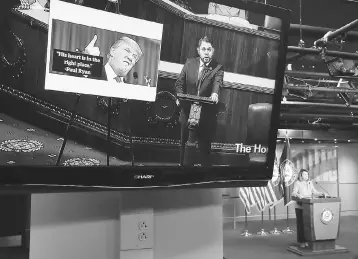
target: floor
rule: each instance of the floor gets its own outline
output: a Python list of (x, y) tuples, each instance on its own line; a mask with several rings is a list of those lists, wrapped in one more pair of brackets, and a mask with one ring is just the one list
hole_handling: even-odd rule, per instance
[[(337, 258), (348, 259), (358, 259), (358, 217), (351, 216), (341, 217), (340, 235), (336, 243), (337, 245), (342, 246), (348, 249), (350, 253), (327, 255), (318, 255), (301, 257), (286, 250), (288, 246), (296, 243), (296, 233), (290, 234), (284, 234), (276, 236), (271, 235), (267, 236), (258, 236), (257, 232), (261, 231), (262, 226), (261, 221), (254, 221), (248, 222), (248, 231), (253, 235), (250, 237), (244, 237), (240, 235), (245, 229), (245, 225), (243, 222), (237, 223), (235, 231), (233, 228), (233, 223), (224, 223), (224, 255), (226, 259), (258, 259), (262, 258), (267, 259), (293, 259), (302, 258), (309, 259), (313, 258), (318, 259), (333, 259)], [(264, 221), (263, 227), (266, 232), (274, 229), (273, 221)], [(287, 225), (286, 220), (277, 220), (276, 225), (277, 229), (280, 230), (285, 229)], [(289, 221), (289, 227), (293, 230), (295, 230), (295, 219)]]
[[(267, 236), (258, 236), (256, 233), (262, 229), (261, 221), (254, 221), (248, 222), (248, 231), (253, 234), (251, 237), (242, 237), (241, 234), (244, 230), (245, 226), (243, 222), (237, 223), (237, 229), (233, 230), (233, 223), (224, 223), (224, 253), (225, 259), (283, 259), (296, 259), (300, 258), (311, 259), (334, 259), (338, 258), (345, 259), (358, 259), (358, 217), (348, 216), (346, 217), (342, 217), (341, 223), (340, 236), (336, 243), (341, 246), (346, 247), (350, 252), (343, 254), (323, 255), (319, 255), (303, 257), (296, 255), (286, 250), (289, 245), (295, 243), (296, 237), (296, 233), (292, 234), (284, 234), (276, 236), (271, 235)], [(29, 259), (29, 254), (28, 250), (19, 248), (0, 248), (0, 259)], [(286, 220), (278, 220), (276, 223), (276, 227), (280, 230), (285, 229), (287, 225)], [(272, 230), (274, 227), (272, 221), (264, 221), (264, 227), (266, 231)], [(295, 230), (295, 220), (290, 220), (289, 225), (291, 229)]]
[(28, 259), (29, 257), (29, 253), (28, 249), (16, 248), (16, 247), (14, 248), (0, 248), (0, 258), (3, 259)]

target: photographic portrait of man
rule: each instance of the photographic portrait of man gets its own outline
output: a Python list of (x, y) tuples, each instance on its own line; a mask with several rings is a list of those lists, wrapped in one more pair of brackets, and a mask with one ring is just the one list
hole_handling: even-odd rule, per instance
[[(195, 95), (203, 97), (209, 97), (217, 104), (219, 100), (219, 90), (223, 84), (223, 80), (224, 70), (222, 65), (220, 64), (213, 58), (215, 50), (211, 40), (206, 36), (198, 41), (197, 49), (198, 57), (194, 58), (188, 58), (175, 84), (176, 93)], [(211, 161), (210, 156), (212, 139), (215, 133), (216, 125), (216, 121), (217, 105), (210, 105), (203, 105), (197, 135), (193, 137), (198, 142), (201, 165), (204, 166), (211, 166)], [(180, 103), (178, 100), (177, 104), (180, 105), (180, 116), (179, 120), (181, 124), (181, 139), (180, 160), (180, 164), (183, 165), (185, 148), (185, 144), (188, 139), (188, 121), (190, 109), (190, 103), (186, 102)]]
[(163, 25), (158, 23), (123, 15), (119, 15), (57, 0), (51, 2), (51, 10), (49, 20), (48, 44), (47, 51), (45, 89), (82, 94), (154, 102), (156, 97), (159, 72), (160, 59)]
[[(119, 39), (111, 46), (107, 55), (107, 63), (104, 65), (102, 73), (102, 80), (115, 81), (119, 83), (126, 82), (126, 76), (140, 59), (143, 56), (143, 52), (137, 42), (132, 39), (128, 37), (124, 36)], [(91, 41), (85, 49), (84, 53), (95, 56), (100, 56), (100, 48), (95, 46), (98, 37), (96, 34)]]

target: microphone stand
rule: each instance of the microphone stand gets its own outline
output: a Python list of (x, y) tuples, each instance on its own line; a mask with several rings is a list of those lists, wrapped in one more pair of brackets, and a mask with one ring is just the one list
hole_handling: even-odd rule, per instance
[(315, 185), (316, 184), (325, 192), (327, 196), (325, 197), (330, 197), (330, 195), (328, 191), (324, 188), (323, 187), (318, 181), (315, 181)]
[[(134, 161), (134, 153), (133, 140), (132, 127), (133, 129), (132, 116), (131, 105), (132, 107), (131, 101), (130, 103), (128, 99), (127, 103), (128, 107), (128, 113), (129, 119), (128, 117), (129, 123), (129, 132), (130, 148), (131, 166), (134, 166), (135, 162)], [(133, 75), (135, 82), (134, 84), (137, 85), (138, 83), (138, 73), (136, 72), (134, 72)]]
[(132, 120), (131, 105), (131, 101), (130, 103), (128, 99), (127, 103), (128, 107), (128, 111), (129, 119), (128, 117), (129, 123), (129, 132), (130, 148), (131, 165), (132, 166), (134, 166), (134, 154), (133, 145), (133, 141), (132, 126), (133, 128)]

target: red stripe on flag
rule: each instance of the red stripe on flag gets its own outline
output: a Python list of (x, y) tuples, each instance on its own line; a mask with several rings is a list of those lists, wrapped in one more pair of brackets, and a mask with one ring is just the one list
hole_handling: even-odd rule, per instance
[(265, 209), (266, 205), (264, 193), (262, 191), (261, 187), (252, 187), (253, 197), (256, 203), (257, 209), (261, 212)]
[(244, 205), (247, 212), (249, 215), (251, 212), (251, 207), (255, 205), (254, 200), (252, 198), (251, 189), (250, 191), (249, 187), (242, 187), (244, 188), (239, 188), (239, 196)]

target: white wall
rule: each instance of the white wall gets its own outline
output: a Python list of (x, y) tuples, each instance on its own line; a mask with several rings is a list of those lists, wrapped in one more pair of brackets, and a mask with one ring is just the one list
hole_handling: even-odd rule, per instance
[(186, 190), (168, 190), (136, 191), (94, 193), (40, 194), (32, 195), (30, 243), (30, 259), (119, 259), (119, 228), (119, 213), (150, 207), (154, 209), (154, 259), (195, 259), (199, 258), (214, 259), (223, 258), (222, 198), (220, 190), (214, 189), (188, 189)]
[(358, 144), (347, 144), (345, 145), (338, 145), (338, 178), (339, 196), (341, 197), (342, 201), (341, 207), (342, 215), (358, 215)]
[(122, 208), (124, 211), (134, 209), (146, 208), (150, 207), (154, 208), (155, 217), (154, 250), (154, 259), (184, 259), (211, 258), (215, 259), (223, 257), (223, 239), (222, 216), (222, 205), (221, 192), (216, 189), (194, 189), (192, 190), (174, 190), (123, 192), (123, 199)]
[(116, 192), (110, 192), (106, 193), (75, 193), (53, 194), (33, 194), (31, 198), (31, 214), (30, 237), (30, 259), (43, 259), (47, 258), (56, 259), (99, 259), (113, 259), (118, 258), (117, 243), (118, 245), (118, 234), (116, 229), (118, 222), (120, 203), (120, 193)]

